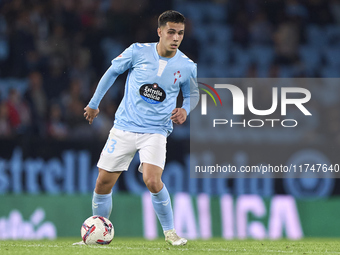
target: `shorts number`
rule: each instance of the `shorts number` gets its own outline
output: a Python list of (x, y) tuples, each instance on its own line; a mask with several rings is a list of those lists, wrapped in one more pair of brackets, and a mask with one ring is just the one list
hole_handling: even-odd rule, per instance
[(115, 146), (117, 142), (116, 140), (112, 139), (109, 138), (106, 143), (105, 147), (104, 147), (103, 151), (107, 151), (109, 153), (113, 153), (113, 152), (115, 148)]

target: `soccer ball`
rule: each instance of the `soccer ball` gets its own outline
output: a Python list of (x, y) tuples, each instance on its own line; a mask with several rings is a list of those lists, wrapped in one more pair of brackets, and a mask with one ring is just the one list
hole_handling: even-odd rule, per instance
[(85, 244), (90, 245), (94, 244), (98, 244), (105, 245), (110, 244), (114, 236), (114, 228), (111, 222), (107, 218), (100, 216), (92, 216), (88, 218), (87, 218), (82, 225), (81, 230), (81, 236)]

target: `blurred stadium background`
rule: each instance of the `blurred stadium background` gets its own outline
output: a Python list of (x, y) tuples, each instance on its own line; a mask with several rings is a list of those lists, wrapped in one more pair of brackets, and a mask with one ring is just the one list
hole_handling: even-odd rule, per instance
[[(114, 114), (123, 92), (125, 76), (121, 76), (102, 101), (100, 115), (90, 127), (83, 117), (83, 109), (88, 102), (100, 78), (114, 58), (133, 42), (149, 42), (158, 40), (156, 32), (158, 15), (168, 9), (178, 10), (187, 17), (185, 37), (180, 49), (198, 64), (198, 77), (278, 78), (295, 77), (336, 78), (340, 76), (340, 0), (252, 0), (178, 1), (136, 0), (0, 0), (0, 230), (0, 239), (25, 239), (54, 238), (64, 236), (79, 236), (81, 222), (91, 214), (91, 197), (97, 173), (95, 165), (112, 123)], [(227, 239), (244, 238), (268, 238), (339, 237), (340, 183), (337, 179), (190, 179), (188, 168), (189, 142), (189, 124), (176, 127), (168, 142), (167, 163), (163, 178), (172, 196), (177, 231), (188, 239), (222, 237)], [(287, 158), (312, 157), (319, 163), (337, 164), (340, 146), (340, 85), (306, 85), (312, 93), (313, 117), (294, 138), (276, 129), (268, 133), (249, 131), (246, 135), (230, 131), (227, 135), (235, 165), (246, 162), (246, 158), (258, 149), (284, 151)], [(114, 207), (111, 217), (117, 236), (137, 236), (152, 239), (162, 235), (154, 214), (148, 193), (137, 170), (138, 158), (134, 158), (130, 171), (123, 175), (114, 189)], [(261, 96), (267, 101), (265, 90)]]

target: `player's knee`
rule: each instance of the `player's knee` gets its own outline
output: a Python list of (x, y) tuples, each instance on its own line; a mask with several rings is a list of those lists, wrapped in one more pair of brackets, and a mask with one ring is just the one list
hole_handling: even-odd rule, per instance
[(161, 180), (155, 177), (147, 177), (149, 178), (144, 178), (144, 182), (147, 187), (148, 188), (150, 192), (154, 193), (158, 193), (162, 188), (163, 184)]
[(98, 176), (97, 180), (96, 181), (96, 187), (110, 187), (112, 184), (111, 185), (112, 181), (110, 179), (101, 177), (102, 176)]

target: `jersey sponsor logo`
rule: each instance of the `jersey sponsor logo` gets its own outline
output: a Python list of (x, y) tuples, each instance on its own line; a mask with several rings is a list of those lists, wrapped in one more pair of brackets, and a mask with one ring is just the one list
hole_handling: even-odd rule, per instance
[(160, 87), (159, 87), (157, 83), (153, 83), (155, 84), (146, 84), (142, 86), (141, 86), (139, 91), (141, 96), (143, 100), (151, 104), (157, 104), (161, 102), (163, 102), (166, 97), (166, 94), (164, 90)]

